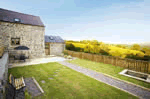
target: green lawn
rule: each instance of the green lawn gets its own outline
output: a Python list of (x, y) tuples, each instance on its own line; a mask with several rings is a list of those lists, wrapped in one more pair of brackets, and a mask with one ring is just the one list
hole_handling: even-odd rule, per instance
[(117, 78), (130, 82), (131, 82), (138, 85), (148, 88), (150, 88), (150, 84), (142, 81), (138, 80), (128, 77), (121, 75), (118, 73), (120, 72), (125, 69), (118, 66), (114, 66), (110, 64), (99, 63), (97, 62), (93, 62), (89, 60), (81, 59), (77, 59), (75, 60), (68, 61), (68, 62), (79, 65), (80, 66), (94, 70), (98, 72), (104, 73)]
[[(103, 83), (98, 81), (83, 74), (75, 71), (58, 63), (55, 62), (51, 63), (41, 64), (33, 66), (18, 67), (9, 69), (9, 73), (11, 73), (16, 77), (22, 77), (20, 76), (27, 77), (34, 77), (43, 89), (45, 93), (43, 96), (37, 97), (35, 98), (38, 99), (137, 99), (137, 97), (131, 95), (125, 92), (115, 88)], [(30, 96), (26, 91), (26, 99), (29, 98), (30, 98)], [(57, 74), (57, 76), (54, 76), (56, 73), (53, 72), (57, 72), (58, 69), (60, 69)], [(45, 80), (45, 83), (41, 83), (41, 80)], [(48, 78), (51, 77), (55, 79), (49, 80)]]

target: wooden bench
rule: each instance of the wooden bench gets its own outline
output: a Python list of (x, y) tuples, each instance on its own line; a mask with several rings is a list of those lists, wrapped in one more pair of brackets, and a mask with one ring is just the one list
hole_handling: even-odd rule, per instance
[(21, 89), (21, 88), (25, 87), (24, 77), (23, 79), (23, 77), (19, 78), (17, 78), (15, 79), (12, 74), (10, 74), (9, 78), (9, 82), (12, 86), (13, 84), (13, 87), (17, 90)]

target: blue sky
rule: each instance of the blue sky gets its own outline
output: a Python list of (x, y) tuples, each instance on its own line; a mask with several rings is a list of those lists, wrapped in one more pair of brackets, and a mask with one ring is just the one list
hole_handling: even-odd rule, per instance
[(150, 34), (150, 0), (39, 0), (41, 1), (35, 0), (0, 0), (0, 7), (6, 9), (24, 13), (33, 15), (40, 16), (42, 20), (46, 27), (45, 30), (45, 34), (48, 35), (53, 35), (60, 36), (64, 39), (71, 40), (77, 40), (90, 39), (88, 40), (96, 39), (96, 40), (105, 42), (110, 43), (132, 43), (149, 42)]

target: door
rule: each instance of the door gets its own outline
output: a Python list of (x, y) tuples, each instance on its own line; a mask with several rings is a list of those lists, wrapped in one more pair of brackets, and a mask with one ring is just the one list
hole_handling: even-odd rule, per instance
[(45, 53), (46, 55), (50, 55), (50, 45), (49, 47), (50, 44), (49, 43), (45, 43)]

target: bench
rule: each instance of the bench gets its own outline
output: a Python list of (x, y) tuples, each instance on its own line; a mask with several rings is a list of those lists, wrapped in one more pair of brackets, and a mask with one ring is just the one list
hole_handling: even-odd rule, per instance
[(9, 79), (9, 84), (10, 82), (11, 86), (12, 84), (16, 91), (17, 90), (18, 90), (24, 87), (25, 87), (24, 77), (23, 79), (23, 77), (19, 78), (17, 78), (15, 79), (12, 74), (10, 74)]

